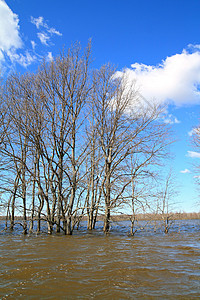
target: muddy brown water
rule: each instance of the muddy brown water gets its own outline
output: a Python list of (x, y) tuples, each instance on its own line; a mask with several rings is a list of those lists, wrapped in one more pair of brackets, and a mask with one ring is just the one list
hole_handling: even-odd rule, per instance
[(55, 235), (49, 236), (45, 234), (24, 236), (20, 233), (0, 233), (0, 299), (7, 299), (200, 299), (200, 220), (194, 220), (184, 225), (178, 226), (179, 230), (172, 231), (169, 235), (165, 235), (161, 232), (143, 231), (138, 231), (134, 237), (127, 236), (128, 223), (123, 222), (122, 226), (117, 225), (109, 236), (104, 236), (100, 229), (89, 235), (84, 228), (72, 236)]

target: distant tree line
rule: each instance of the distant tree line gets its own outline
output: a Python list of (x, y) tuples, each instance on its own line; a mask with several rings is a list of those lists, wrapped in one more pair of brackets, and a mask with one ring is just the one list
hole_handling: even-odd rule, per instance
[(37, 232), (41, 232), (41, 221), (46, 221), (49, 235), (55, 230), (64, 234), (71, 235), (83, 216), (87, 216), (87, 224), (88, 230), (94, 229), (99, 214), (104, 214), (104, 223), (103, 230), (106, 234), (110, 229), (111, 211), (131, 209), (132, 213), (131, 221), (133, 234), (137, 208), (144, 209), (151, 206), (161, 200), (160, 211), (165, 212), (167, 200), (167, 194), (155, 193), (155, 181), (158, 187), (159, 171), (164, 160), (168, 155), (168, 147), (171, 142), (171, 134), (168, 125), (164, 123), (162, 118), (163, 106), (146, 101), (140, 94), (132, 82), (125, 75), (117, 76), (116, 69), (109, 64), (104, 65), (99, 69), (92, 69), (91, 60), (91, 48), (90, 43), (83, 51), (79, 44), (75, 44), (66, 52), (62, 53), (52, 61), (44, 61), (34, 73), (29, 72), (22, 74), (16, 73), (9, 75), (7, 79), (1, 82), (0, 99), (0, 140), (1, 210), (7, 217), (6, 226), (13, 230), (16, 222), (15, 215), (21, 215), (23, 219), (22, 225), (24, 234), (33, 231), (35, 222)]

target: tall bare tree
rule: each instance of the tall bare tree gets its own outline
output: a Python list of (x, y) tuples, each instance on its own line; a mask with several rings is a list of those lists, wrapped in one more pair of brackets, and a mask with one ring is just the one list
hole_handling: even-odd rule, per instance
[(108, 232), (110, 227), (110, 211), (112, 207), (116, 207), (117, 204), (123, 202), (124, 196), (131, 181), (130, 175), (126, 174), (124, 166), (125, 159), (134, 154), (142, 156), (148, 155), (144, 161), (163, 154), (161, 150), (165, 149), (169, 142), (168, 135), (166, 128), (161, 121), (159, 123), (159, 118), (162, 112), (162, 108), (156, 105), (147, 106), (135, 88), (134, 83), (130, 84), (125, 75), (120, 78), (114, 76), (115, 71), (110, 65), (104, 66), (94, 74), (94, 89), (93, 100), (95, 104), (95, 115), (99, 142), (104, 160), (104, 176), (103, 191), (105, 202), (105, 211), (104, 232)]

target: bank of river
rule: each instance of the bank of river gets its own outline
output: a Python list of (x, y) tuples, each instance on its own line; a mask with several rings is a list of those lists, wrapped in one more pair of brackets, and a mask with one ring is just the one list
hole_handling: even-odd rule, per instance
[(192, 220), (185, 223), (177, 224), (176, 231), (172, 231), (169, 235), (165, 235), (161, 232), (140, 231), (133, 237), (129, 237), (127, 233), (129, 224), (125, 222), (113, 226), (113, 232), (108, 236), (104, 236), (98, 228), (94, 233), (90, 234), (83, 229), (71, 236), (55, 235), (49, 236), (45, 234), (26, 236), (16, 233), (0, 232), (0, 261), (1, 265), (0, 294), (0, 299), (200, 299), (200, 227), (199, 220)]

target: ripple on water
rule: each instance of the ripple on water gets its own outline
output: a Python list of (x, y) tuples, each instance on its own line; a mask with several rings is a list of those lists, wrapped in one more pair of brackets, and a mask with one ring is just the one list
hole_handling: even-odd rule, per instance
[[(85, 299), (143, 299), (147, 298), (152, 299), (156, 298), (163, 299), (169, 298), (174, 299), (198, 299), (200, 295), (200, 262), (199, 258), (200, 252), (200, 245), (199, 232), (193, 232), (165, 235), (159, 233), (153, 235), (143, 234), (133, 237), (129, 237), (125, 234), (116, 232), (107, 237), (99, 232), (91, 234), (84, 234), (77, 232), (73, 237), (57, 236), (37, 236), (1, 235), (0, 251), (1, 275), (0, 284), (1, 288), (0, 295), (3, 299), (16, 299), (20, 298), (29, 299), (67, 299), (74, 299), (78, 298)], [(129, 228), (125, 226), (127, 233)]]

